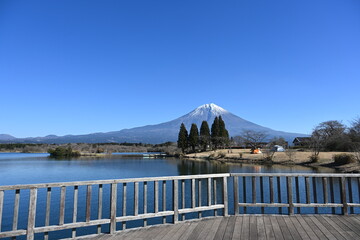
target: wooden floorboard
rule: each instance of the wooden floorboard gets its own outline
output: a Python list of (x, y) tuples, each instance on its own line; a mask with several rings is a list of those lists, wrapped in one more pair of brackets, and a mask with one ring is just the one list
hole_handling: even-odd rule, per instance
[(197, 240), (238, 240), (242, 239), (277, 240), (283, 240), (292, 239), (297, 240), (330, 239), (343, 240), (360, 239), (360, 216), (356, 215), (343, 216), (341, 215), (296, 215), (292, 216), (282, 215), (238, 215), (236, 216), (207, 218), (199, 220), (185, 221), (174, 224), (159, 225), (121, 231), (112, 235), (106, 234), (82, 238), (88, 240), (143, 240), (147, 239), (156, 240), (178, 240), (182, 239)]

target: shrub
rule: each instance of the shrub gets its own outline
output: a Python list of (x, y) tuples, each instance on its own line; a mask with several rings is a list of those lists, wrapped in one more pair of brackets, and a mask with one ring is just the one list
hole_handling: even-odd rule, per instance
[(318, 162), (319, 158), (320, 157), (316, 154), (312, 154), (309, 158), (312, 163)]
[(219, 158), (223, 158), (227, 155), (223, 152), (219, 152), (221, 153), (218, 153), (218, 156)]
[(350, 154), (337, 154), (333, 156), (333, 159), (335, 163), (341, 165), (345, 164), (352, 163), (356, 162), (355, 156), (354, 156)]

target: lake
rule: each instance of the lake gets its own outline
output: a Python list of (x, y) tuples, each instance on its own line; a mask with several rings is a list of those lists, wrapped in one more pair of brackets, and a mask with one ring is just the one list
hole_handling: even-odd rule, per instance
[[(91, 157), (72, 159), (66, 159), (58, 160), (49, 158), (47, 154), (7, 153), (0, 153), (0, 185), (8, 185), (59, 182), (93, 180), (115, 179), (126, 178), (151, 177), (204, 174), (217, 173), (240, 173), (244, 172), (253, 173), (280, 173), (297, 173), (301, 172), (306, 173), (334, 173), (335, 170), (328, 168), (313, 168), (301, 166), (293, 166), (275, 165), (267, 166), (255, 164), (224, 164), (212, 161), (194, 161), (171, 158), (145, 158), (120, 154), (115, 154), (101, 158)], [(5, 197), (3, 218), (2, 231), (11, 231), (14, 199), (14, 194)], [(26, 226), (26, 212), (22, 213), (21, 209), (26, 209), (28, 205), (28, 197), (21, 195), (20, 204), (20, 214), (25, 216), (19, 220), (18, 228), (23, 228)], [(40, 226), (44, 220), (44, 214), (38, 212), (36, 221)], [(45, 198), (39, 198), (38, 205), (40, 210), (45, 203)], [(55, 208), (51, 212), (55, 217), (58, 212), (57, 203), (54, 203)], [(54, 239), (62, 237), (62, 235), (56, 233), (49, 238)], [(50, 219), (50, 224), (57, 224), (57, 217)], [(141, 225), (140, 222), (135, 222), (127, 226), (134, 227)], [(84, 201), (79, 206), (79, 212), (83, 212), (84, 206)], [(58, 199), (59, 192), (53, 191), (54, 199)], [(84, 234), (89, 230), (79, 230), (79, 235)], [(71, 214), (64, 220), (71, 223)], [(45, 196), (45, 192), (39, 191), (39, 195)], [(228, 188), (231, 189), (231, 181)], [(40, 240), (43, 236), (37, 236)], [(106, 225), (103, 230), (106, 231)]]

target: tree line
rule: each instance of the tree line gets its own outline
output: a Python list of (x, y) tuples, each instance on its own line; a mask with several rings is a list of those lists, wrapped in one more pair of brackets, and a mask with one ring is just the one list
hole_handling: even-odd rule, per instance
[(317, 160), (320, 151), (338, 151), (345, 152), (349, 151), (359, 153), (360, 151), (360, 117), (359, 117), (353, 121), (349, 127), (346, 126), (339, 121), (334, 120), (330, 121), (326, 121), (321, 123), (315, 127), (311, 135), (310, 145), (313, 150), (313, 160)]
[(189, 134), (183, 122), (181, 125), (178, 136), (177, 146), (181, 149), (183, 153), (187, 151), (189, 147), (193, 153), (197, 151), (197, 150), (204, 151), (208, 150), (209, 148), (214, 150), (219, 148), (224, 147), (229, 145), (229, 134), (224, 122), (221, 116), (216, 116), (211, 126), (211, 132), (207, 121), (202, 121), (200, 128), (200, 133), (197, 126), (195, 123), (191, 124), (190, 132)]

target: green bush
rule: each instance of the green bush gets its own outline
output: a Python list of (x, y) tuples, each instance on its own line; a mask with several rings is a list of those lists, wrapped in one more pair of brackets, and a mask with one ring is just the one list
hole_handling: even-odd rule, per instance
[(54, 158), (65, 157), (79, 157), (80, 155), (81, 154), (77, 151), (73, 151), (71, 147), (66, 147), (68, 148), (62, 147), (58, 147), (54, 149), (50, 149), (49, 148), (48, 153), (50, 153), (50, 157), (56, 157)]
[(344, 164), (352, 163), (356, 162), (355, 156), (354, 156), (350, 154), (337, 154), (333, 156), (334, 163), (341, 165)]

